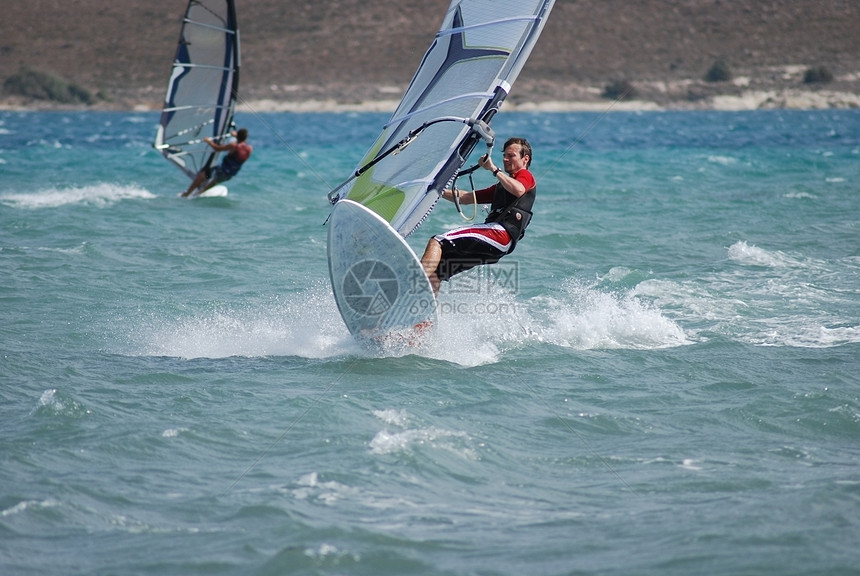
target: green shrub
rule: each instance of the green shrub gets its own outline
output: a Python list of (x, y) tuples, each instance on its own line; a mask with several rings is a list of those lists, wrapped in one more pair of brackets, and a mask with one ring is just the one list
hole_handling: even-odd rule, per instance
[(605, 86), (602, 95), (605, 98), (614, 100), (617, 99), (633, 99), (637, 98), (638, 94), (634, 86), (628, 80), (616, 80)]
[(708, 82), (723, 82), (732, 80), (733, 76), (729, 64), (723, 59), (721, 58), (716, 60), (705, 75), (704, 80)]
[(47, 100), (61, 103), (72, 104), (82, 103), (90, 104), (94, 101), (90, 92), (77, 84), (68, 82), (62, 78), (54, 74), (33, 69), (25, 66), (16, 73), (6, 79), (3, 86), (6, 93), (42, 100)]
[(805, 72), (803, 82), (807, 84), (816, 83), (827, 83), (833, 81), (833, 74), (829, 69), (823, 66), (821, 66), (808, 68)]

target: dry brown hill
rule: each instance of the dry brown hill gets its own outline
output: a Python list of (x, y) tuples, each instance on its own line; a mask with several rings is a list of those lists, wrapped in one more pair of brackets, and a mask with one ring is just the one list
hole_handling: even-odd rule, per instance
[[(846, 0), (557, 0), (546, 29), (514, 90), (511, 101), (600, 99), (599, 89), (616, 80), (631, 81), (643, 98), (663, 103), (693, 103), (717, 93), (738, 93), (743, 90), (802, 87), (802, 72), (808, 66), (825, 66), (836, 78), (822, 89), (860, 93), (860, 1)], [(438, 27), (449, 0), (394, 2), (387, 0), (317, 0), (313, 2), (291, 2), (284, 0), (240, 0), (238, 10), (242, 36), (242, 91), (245, 98), (292, 100), (332, 97), (344, 102), (378, 99), (380, 85), (396, 91), (405, 87)], [(156, 106), (163, 94), (185, 0), (118, 1), (114, 0), (3, 0), (0, 42), (0, 83), (25, 65), (53, 73), (102, 94), (115, 106), (127, 106), (141, 100)], [(749, 82), (707, 84), (701, 78), (719, 57), (728, 62), (735, 77), (747, 77)]]

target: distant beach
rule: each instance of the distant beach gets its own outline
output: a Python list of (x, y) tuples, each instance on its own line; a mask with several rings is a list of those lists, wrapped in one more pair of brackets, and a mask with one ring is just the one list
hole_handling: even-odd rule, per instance
[[(690, 102), (678, 101), (661, 103), (645, 100), (619, 100), (599, 99), (574, 101), (570, 100), (553, 100), (505, 102), (504, 111), (551, 112), (601, 112), (609, 110), (624, 111), (693, 110), (716, 110), (733, 111), (767, 109), (833, 109), (860, 108), (860, 95), (847, 92), (791, 89), (787, 90), (752, 91), (734, 95), (724, 95), (716, 96), (707, 101)], [(398, 100), (377, 100), (354, 103), (341, 102), (334, 99), (297, 101), (266, 99), (246, 101), (238, 106), (238, 111), (273, 112), (393, 112), (398, 104)]]
[[(744, 77), (722, 85), (710, 86), (700, 81), (644, 82), (636, 84), (638, 96), (634, 98), (611, 99), (602, 96), (600, 87), (571, 84), (556, 84), (529, 91), (529, 87), (515, 87), (505, 103), (505, 111), (556, 112), (581, 111), (717, 110), (798, 109), (835, 109), (860, 108), (860, 94), (840, 88), (857, 81), (851, 77), (835, 89), (808, 87), (796, 82), (755, 87)], [(377, 86), (351, 90), (348, 96), (341, 87), (330, 91), (324, 86), (273, 86), (264, 88), (247, 88), (247, 95), (240, 98), (237, 110), (241, 112), (281, 112), (304, 113), (331, 112), (393, 112), (399, 102), (400, 88), (389, 86)], [(91, 105), (74, 105), (10, 96), (0, 97), (0, 110), (36, 111), (43, 110), (154, 111), (161, 109), (161, 90), (149, 86), (141, 89), (118, 92)], [(700, 97), (689, 97), (695, 91), (707, 93)]]

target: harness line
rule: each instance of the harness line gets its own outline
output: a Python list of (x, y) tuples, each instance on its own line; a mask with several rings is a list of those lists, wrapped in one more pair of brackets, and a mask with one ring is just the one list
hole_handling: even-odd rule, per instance
[(624, 93), (619, 96), (591, 123), (568, 147), (565, 151), (560, 154), (540, 176), (535, 180), (538, 180), (548, 173), (551, 169), (555, 167), (567, 153), (583, 140), (586, 135), (620, 102), (629, 94), (633, 87), (629, 87)]
[(330, 189), (328, 182), (289, 144), (281, 134), (274, 129), (250, 103), (237, 93), (233, 93), (242, 104), (248, 108), (252, 115), (256, 117), (286, 148), (290, 150), (309, 171), (328, 189)]

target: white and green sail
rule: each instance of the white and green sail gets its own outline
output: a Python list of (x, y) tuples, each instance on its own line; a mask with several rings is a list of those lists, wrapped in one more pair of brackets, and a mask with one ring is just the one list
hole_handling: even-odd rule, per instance
[(449, 185), (472, 151), (482, 141), (493, 142), (489, 123), (508, 93), (538, 38), (555, 0), (452, 0), (434, 41), (426, 53), (398, 107), (378, 138), (356, 169), (353, 176), (328, 195), (333, 204), (344, 197), (363, 204), (384, 218), (401, 236), (406, 237), (415, 230), (432, 210), (442, 190)]
[(193, 179), (200, 170), (217, 163), (219, 153), (215, 151), (203, 141), (204, 136), (220, 141), (229, 136), (238, 92), (240, 53), (239, 34), (234, 0), (189, 0), (184, 17), (158, 128), (153, 146), (171, 162)]

